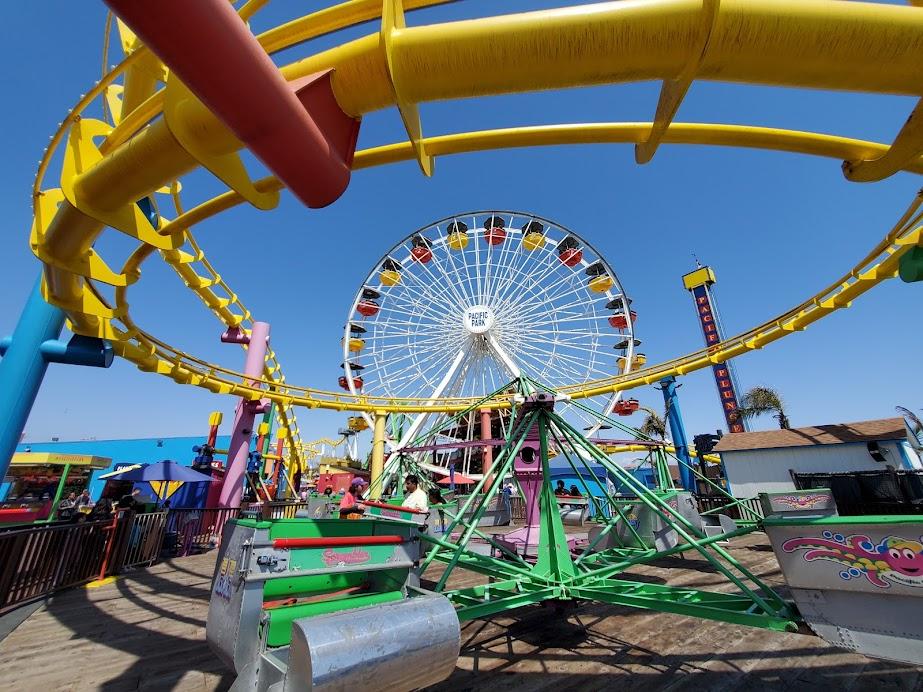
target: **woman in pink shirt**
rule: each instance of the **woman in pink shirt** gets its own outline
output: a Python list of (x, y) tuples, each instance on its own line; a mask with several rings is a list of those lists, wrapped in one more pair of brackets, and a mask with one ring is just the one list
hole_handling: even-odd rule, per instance
[(341, 519), (359, 519), (365, 511), (364, 507), (358, 504), (362, 491), (368, 484), (363, 478), (355, 478), (352, 482), (349, 489), (344, 495), (340, 502), (339, 514)]

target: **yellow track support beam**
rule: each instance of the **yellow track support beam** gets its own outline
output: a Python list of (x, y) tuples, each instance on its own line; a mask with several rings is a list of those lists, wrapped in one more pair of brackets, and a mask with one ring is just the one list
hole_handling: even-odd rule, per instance
[(384, 470), (384, 452), (386, 440), (386, 424), (387, 412), (378, 410), (374, 412), (374, 426), (370, 474), (370, 489), (371, 499), (376, 500), (380, 499), (382, 492), (382, 477)]
[[(852, 162), (847, 173), (869, 180), (900, 168), (921, 172), (919, 118), (910, 120), (891, 147), (830, 136), (745, 127), (672, 123), (682, 97), (693, 78), (757, 84), (923, 95), (923, 14), (915, 7), (820, 0), (635, 0), (411, 27), (402, 26), (400, 10), (436, 4), (442, 0), (351, 0), (274, 28), (259, 37), (267, 51), (277, 51), (355, 22), (385, 14), (384, 29), (280, 68), (287, 80), (333, 67), (333, 87), (341, 107), (355, 116), (397, 104), (405, 115), (422, 103), (436, 100), (657, 79), (666, 83), (654, 123), (528, 128), (427, 138), (408, 125), (411, 142), (381, 147), (356, 155), (356, 169), (415, 157), (425, 165), (427, 157), (467, 151), (558, 143), (617, 141), (639, 144), (639, 161), (650, 157), (659, 143), (685, 142), (758, 147), (832, 156)], [(130, 54), (78, 103), (54, 136), (36, 178), (35, 252), (45, 264), (44, 296), (65, 310), (74, 332), (112, 339), (117, 353), (144, 369), (213, 391), (255, 398), (267, 395), (284, 408), (295, 404), (344, 410), (459, 410), (471, 404), (465, 400), (398, 402), (290, 386), (282, 381), (274, 355), (264, 369), (268, 392), (242, 382), (240, 374), (194, 358), (156, 339), (131, 322), (126, 290), (140, 275), (140, 265), (158, 248), (200, 298), (226, 323), (245, 327), (251, 316), (198, 251), (185, 252), (189, 225), (240, 203), (240, 192), (222, 195), (153, 229), (134, 204), (198, 165), (188, 149), (218, 155), (235, 153), (241, 145), (207, 109), (193, 99), (183, 110), (163, 119), (164, 91), (151, 94), (143, 74), (151, 58), (144, 47), (132, 45)], [(881, 247), (839, 283), (786, 315), (715, 347), (628, 375), (568, 388), (575, 397), (624, 389), (667, 374), (680, 374), (770, 343), (840, 308), (895, 272), (897, 258), (921, 240), (909, 227), (889, 239), (886, 258)], [(95, 98), (106, 97), (119, 74), (137, 82), (116, 126), (83, 118), (81, 113)], [(92, 250), (106, 223), (142, 242), (119, 273), (108, 267)], [(41, 185), (55, 149), (67, 136), (69, 150), (61, 185), (64, 201)], [(256, 181), (247, 197), (256, 200), (281, 190), (272, 178)], [(115, 285), (115, 306), (103, 299), (94, 282)], [(250, 0), (242, 10), (248, 14), (262, 7), (262, 0)], [(207, 269), (204, 273), (186, 265), (196, 262)]]
[(703, 61), (718, 11), (720, 0), (702, 0), (702, 7), (699, 32), (699, 40), (692, 48), (690, 59), (680, 75), (674, 79), (664, 80), (658, 102), (654, 121), (649, 136), (635, 147), (635, 159), (638, 164), (648, 163), (653, 157), (666, 131), (676, 114)]
[(870, 182), (882, 180), (901, 170), (909, 163), (919, 158), (923, 151), (923, 98), (916, 106), (892, 144), (885, 153), (876, 159), (853, 161), (844, 161), (843, 166), (844, 175), (850, 180), (856, 182)]

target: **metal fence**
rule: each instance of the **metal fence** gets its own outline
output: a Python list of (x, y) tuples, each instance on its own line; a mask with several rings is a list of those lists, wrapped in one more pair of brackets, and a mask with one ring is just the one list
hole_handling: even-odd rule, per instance
[(261, 512), (263, 519), (285, 519), (295, 518), (297, 512), (308, 508), (308, 502), (271, 502), (267, 503), (263, 503), (261, 507)]
[(63, 588), (85, 583), (112, 572), (107, 563), (111, 559), (119, 534), (119, 521), (103, 521), (35, 527), (0, 534), (0, 612)]
[(715, 496), (701, 495), (696, 497), (700, 514), (706, 515), (713, 514), (724, 514), (733, 519), (748, 522), (763, 518), (763, 512), (758, 498), (749, 498), (735, 499), (724, 496)]
[(513, 521), (525, 521), (525, 502), (522, 496), (517, 495), (510, 497), (511, 515)]
[(166, 519), (162, 552), (169, 557), (183, 556), (213, 548), (218, 544), (224, 526), (227, 521), (238, 516), (240, 510), (236, 508), (207, 508), (203, 509), (191, 508), (171, 508)]
[(143, 514), (131, 514), (126, 534), (120, 542), (121, 552), (116, 561), (122, 568), (146, 566), (151, 564), (159, 558), (163, 541), (168, 515), (166, 511)]
[[(73, 523), (60, 522), (31, 527), (11, 528), (0, 533), (0, 613), (65, 588), (75, 586), (118, 573), (123, 569), (149, 565), (161, 558), (183, 556), (211, 549), (219, 543), (225, 523), (240, 513), (238, 508), (172, 508), (168, 511), (139, 514), (124, 509), (104, 521)], [(264, 519), (292, 518), (308, 504), (299, 501), (265, 503), (248, 509), (258, 509)]]
[(909, 514), (923, 514), (923, 471), (907, 470), (883, 470), (879, 471), (862, 471), (842, 473), (792, 473), (793, 481), (800, 491), (827, 487), (832, 492), (840, 515)]

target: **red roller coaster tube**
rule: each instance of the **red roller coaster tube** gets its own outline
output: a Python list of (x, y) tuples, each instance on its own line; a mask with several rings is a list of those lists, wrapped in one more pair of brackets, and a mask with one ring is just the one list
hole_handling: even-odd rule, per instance
[(427, 514), (427, 511), (402, 506), (390, 505), (389, 504), (372, 501), (361, 500), (358, 504), (386, 509), (396, 511), (406, 512), (414, 514)]
[(323, 207), (335, 201), (347, 188), (360, 122), (344, 113), (337, 104), (329, 82), (330, 72), (305, 77), (289, 84), (227, 0), (159, 0), (155, 2), (132, 0), (105, 0), (108, 5), (181, 80), (302, 202), (311, 207)]
[(404, 536), (396, 535), (375, 535), (371, 536), (352, 536), (330, 537), (296, 538), (286, 538), (274, 539), (272, 544), (274, 548), (323, 548), (380, 545), (399, 544), (405, 542)]

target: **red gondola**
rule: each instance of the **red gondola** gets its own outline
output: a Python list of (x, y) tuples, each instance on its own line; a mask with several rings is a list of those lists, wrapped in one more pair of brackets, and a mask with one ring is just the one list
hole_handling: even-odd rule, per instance
[(412, 248), (411, 253), (410, 253), (414, 260), (423, 264), (428, 263), (432, 258), (432, 252), (427, 246), (416, 246)]
[(411, 242), (413, 246), (410, 253), (414, 260), (423, 264), (429, 263), (433, 256), (430, 246), (430, 241), (421, 235), (415, 235)]
[(380, 305), (374, 300), (361, 300), (357, 306), (357, 312), (366, 317), (370, 317), (376, 314), (380, 310)]
[[(613, 328), (620, 329), (627, 329), (629, 317), (624, 312), (613, 315), (609, 317), (609, 323)], [(637, 320), (637, 313), (632, 310), (629, 313), (632, 324)]]
[(626, 400), (622, 400), (617, 402), (614, 407), (614, 413), (621, 416), (625, 416), (630, 415), (639, 409), (639, 401), (636, 399), (628, 399)]
[(565, 265), (569, 267), (573, 267), (580, 263), (583, 257), (582, 249), (580, 248), (579, 241), (573, 236), (568, 235), (558, 244), (557, 249), (560, 261)]
[(380, 304), (377, 302), (381, 295), (379, 292), (373, 289), (367, 287), (362, 290), (359, 302), (356, 309), (362, 316), (369, 317), (374, 315), (380, 310)]
[[(340, 376), (338, 379), (339, 386), (345, 390), (349, 391), (349, 384), (346, 376)], [(356, 390), (361, 390), (363, 385), (363, 381), (361, 377), (354, 377), (352, 381), (353, 385)]]
[(484, 237), (485, 241), (492, 245), (497, 245), (501, 243), (505, 240), (507, 233), (505, 229), (505, 222), (501, 217), (493, 215), (485, 219), (484, 226), (485, 230)]

